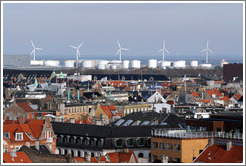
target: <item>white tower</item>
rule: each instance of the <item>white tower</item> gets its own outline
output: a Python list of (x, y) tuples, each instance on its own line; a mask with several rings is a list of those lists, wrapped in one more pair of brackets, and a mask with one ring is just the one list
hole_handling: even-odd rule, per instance
[(121, 61), (121, 50), (130, 50), (126, 48), (122, 48), (118, 40), (117, 41), (119, 48), (119, 49), (116, 54), (117, 56), (119, 53), (119, 61)]
[(35, 51), (38, 50), (44, 50), (41, 48), (36, 48), (32, 40), (31, 43), (33, 47), (33, 49), (30, 55), (33, 55), (33, 59), (35, 62), (35, 54), (36, 56)]
[(208, 48), (209, 41), (207, 39), (207, 48), (201, 51), (202, 52), (206, 51), (206, 63), (208, 63), (208, 54), (210, 51), (213, 55), (214, 53), (214, 52)]
[(164, 53), (163, 54), (163, 60), (164, 62), (165, 53), (166, 51), (169, 55), (170, 53), (165, 47), (165, 39), (163, 42), (163, 46), (161, 50), (157, 51), (160, 52)]

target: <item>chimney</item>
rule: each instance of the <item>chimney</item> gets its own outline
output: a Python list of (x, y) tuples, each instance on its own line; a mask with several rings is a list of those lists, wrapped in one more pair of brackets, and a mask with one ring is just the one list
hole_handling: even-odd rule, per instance
[(26, 146), (29, 147), (30, 147), (30, 142), (26, 142)]
[(11, 150), (10, 154), (12, 158), (17, 157), (16, 153), (16, 149), (11, 149)]
[(211, 138), (210, 137), (208, 145), (211, 146), (214, 144), (214, 140), (215, 139)]
[(226, 143), (226, 150), (229, 151), (231, 149), (232, 145), (232, 141), (230, 141)]
[(124, 153), (129, 153), (129, 149), (127, 148), (125, 148), (124, 151)]
[(158, 125), (159, 124), (159, 120), (157, 118), (154, 122), (155, 125)]
[(35, 147), (39, 152), (39, 141), (35, 141)]
[(161, 156), (162, 163), (168, 163), (168, 156), (162, 155), (164, 156)]
[(70, 123), (75, 123), (75, 119), (74, 118), (70, 118)]
[(89, 154), (87, 154), (85, 158), (86, 161), (89, 162), (91, 161), (91, 155)]
[(139, 120), (138, 121), (137, 119), (136, 124), (138, 127), (141, 122), (140, 120)]

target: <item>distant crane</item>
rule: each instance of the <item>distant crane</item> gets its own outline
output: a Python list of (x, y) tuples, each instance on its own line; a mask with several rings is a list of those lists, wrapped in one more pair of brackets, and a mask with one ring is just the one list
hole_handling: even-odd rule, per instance
[(166, 51), (169, 55), (170, 53), (165, 47), (165, 40), (163, 40), (163, 45), (162, 49), (157, 52), (162, 52), (163, 54), (163, 60), (164, 62), (165, 53)]
[(121, 61), (121, 50), (130, 50), (126, 48), (122, 48), (119, 42), (119, 40), (117, 40), (117, 43), (119, 47), (119, 49), (116, 54), (117, 56), (119, 53), (119, 61)]
[(201, 51), (202, 52), (206, 51), (206, 63), (208, 63), (208, 54), (210, 51), (213, 55), (214, 53), (214, 52), (208, 48), (209, 42), (207, 39), (207, 48)]
[(75, 49), (76, 49), (76, 67), (78, 67), (78, 60), (80, 55), (79, 48), (83, 45), (83, 41), (78, 47), (73, 46), (69, 46), (71, 47)]
[(35, 47), (35, 46), (32, 40), (31, 39), (31, 43), (33, 47), (33, 49), (30, 55), (33, 55), (33, 59), (35, 62), (35, 58), (36, 52), (35, 54), (36, 50), (42, 50), (44, 49), (40, 48)]

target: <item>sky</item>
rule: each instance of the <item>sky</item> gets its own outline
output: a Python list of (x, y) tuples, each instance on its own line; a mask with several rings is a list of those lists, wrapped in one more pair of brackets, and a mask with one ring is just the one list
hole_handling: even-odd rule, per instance
[(234, 3), (187, 4), (183, 3), (166, 3), (150, 4), (136, 3), (132, 4), (126, 3), (115, 4), (89, 3), (64, 4), (44, 3), (18, 3), (5, 4), (3, 6), (3, 50), (4, 54), (30, 54), (32, 50), (32, 46), (29, 40), (32, 40), (36, 46), (45, 50), (36, 52), (36, 59), (43, 57), (50, 58), (48, 57), (57, 58), (66, 57), (70, 59), (75, 59), (75, 50), (70, 45), (78, 46), (82, 41), (84, 44), (80, 49), (81, 56), (80, 59), (101, 58), (109, 59), (113, 58), (118, 59), (116, 55), (118, 48), (116, 40), (119, 40), (122, 46), (130, 50), (122, 52), (122, 59), (137, 56), (143, 57), (150, 56), (162, 59), (162, 53), (157, 53), (162, 47), (162, 43), (165, 38), (167, 49), (171, 54), (166, 57), (185, 57), (189, 56), (206, 57), (201, 52), (206, 46), (207, 38), (209, 41), (209, 48), (216, 54), (210, 56), (223, 57), (228, 57), (243, 58), (243, 5)]

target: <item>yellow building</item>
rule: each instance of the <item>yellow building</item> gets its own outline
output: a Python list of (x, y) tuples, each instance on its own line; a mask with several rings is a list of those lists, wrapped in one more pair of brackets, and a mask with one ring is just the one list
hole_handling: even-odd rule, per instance
[(164, 129), (156, 129), (152, 132), (151, 143), (151, 161), (158, 160), (163, 160), (163, 156), (169, 157), (168, 158), (168, 162), (185, 163), (191, 163), (203, 150), (207, 145), (209, 139), (207, 135), (201, 132), (197, 133), (193, 132), (187, 132), (184, 130), (179, 130), (181, 131), (174, 130), (164, 131)]

